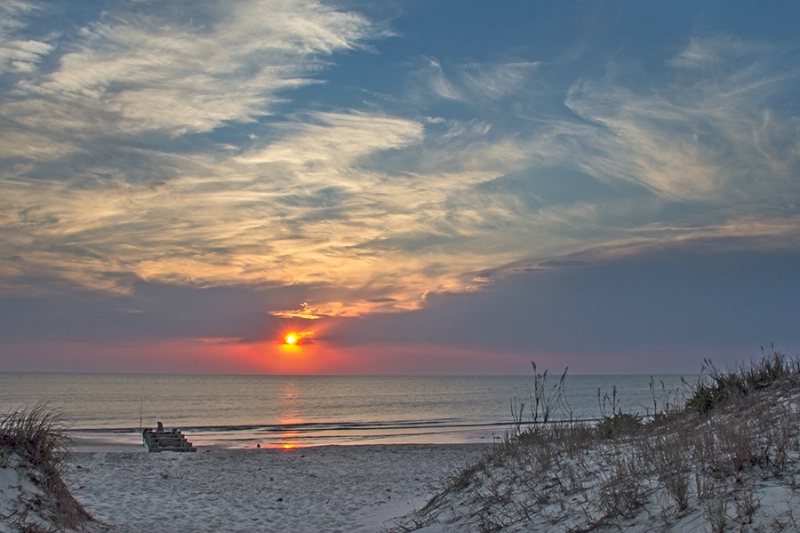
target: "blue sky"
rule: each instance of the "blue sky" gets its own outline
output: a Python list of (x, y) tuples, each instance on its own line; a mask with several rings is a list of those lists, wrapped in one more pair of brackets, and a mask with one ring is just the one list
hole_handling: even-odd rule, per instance
[[(526, 373), (530, 359), (555, 369), (569, 365), (573, 372), (697, 372), (704, 357), (723, 363), (748, 359), (770, 344), (794, 356), (800, 345), (800, 70), (800, 6), (796, 2), (592, 1), (385, 1), (48, 1), (0, 0), (0, 370), (307, 373)], [(289, 353), (280, 340), (287, 330), (305, 331), (306, 344)]]

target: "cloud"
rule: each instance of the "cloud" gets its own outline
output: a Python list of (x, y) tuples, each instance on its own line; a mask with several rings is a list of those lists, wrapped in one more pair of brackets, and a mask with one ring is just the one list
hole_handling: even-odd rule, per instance
[(270, 314), (277, 317), (295, 319), (316, 320), (321, 318), (321, 314), (318, 310), (311, 309), (307, 303), (303, 302), (299, 309), (271, 311)]
[[(729, 65), (718, 77), (682, 78), (668, 86), (625, 87), (612, 77), (599, 81), (580, 80), (569, 89), (566, 105), (594, 129), (594, 134), (579, 140), (583, 149), (579, 162), (581, 169), (607, 182), (622, 180), (642, 186), (656, 194), (670, 200), (715, 202), (758, 193), (752, 186), (753, 179), (773, 182), (779, 186), (789, 168), (797, 169), (800, 153), (796, 146), (785, 146), (785, 135), (797, 129), (790, 119), (778, 119), (765, 100), (765, 90), (787, 93), (797, 77), (775, 76), (760, 64), (764, 57), (751, 53), (764, 47), (753, 46), (743, 65), (739, 60), (735, 68)], [(722, 46), (716, 41), (711, 45), (694, 40), (679, 58), (712, 55), (719, 60), (714, 52)], [(681, 60), (676, 63), (683, 68), (687, 61)], [(701, 49), (710, 50), (703, 55)]]
[[(274, 196), (274, 188), (253, 186), (253, 172), (239, 188), (224, 174), (240, 170), (232, 160), (178, 153), (182, 147), (167, 138), (207, 132), (231, 122), (253, 123), (283, 99), (278, 92), (317, 82), (316, 71), (326, 68), (328, 55), (362, 46), (361, 42), (380, 33), (363, 18), (313, 1), (286, 2), (237, 2), (223, 13), (212, 3), (191, 3), (193, 19), (184, 19), (177, 9), (145, 13), (116, 4), (58, 49), (31, 41), (7, 41), (10, 61), (26, 60), (31, 65), (49, 53), (50, 67), (15, 75), (13, 89), (0, 98), (0, 115), (6, 119), (0, 138), (0, 186), (3, 192), (0, 208), (3, 243), (21, 253), (1, 259), (5, 285), (15, 286), (31, 272), (102, 290), (126, 290), (125, 276), (104, 274), (132, 272), (146, 279), (168, 279), (178, 283), (222, 283), (244, 273), (245, 282), (260, 275), (255, 273), (272, 247), (242, 240), (279, 207), (263, 201)], [(2, 32), (23, 31), (33, 23), (22, 15), (37, 15), (29, 4), (5, 2)], [(233, 227), (260, 206), (266, 207), (255, 220)], [(329, 153), (338, 153), (350, 146), (342, 142)], [(362, 155), (382, 146), (375, 145), (361, 148)], [(239, 217), (224, 213), (242, 207)], [(156, 133), (149, 139), (138, 136), (146, 132)]]
[[(250, 122), (266, 114), (283, 98), (278, 93), (315, 82), (314, 69), (324, 68), (326, 55), (359, 47), (362, 40), (374, 36), (367, 21), (357, 15), (340, 12), (314, 1), (278, 2), (252, 0), (235, 2), (228, 13), (218, 13), (211, 3), (192, 3), (193, 20), (187, 22), (163, 13), (157, 16), (125, 11), (124, 5), (108, 10), (99, 21), (86, 26), (58, 58), (57, 68), (18, 79), (13, 99), (0, 105), (0, 113), (14, 123), (40, 131), (68, 132), (85, 136), (130, 134), (152, 131), (173, 135), (212, 131), (227, 122)], [(15, 52), (7, 52), (7, 65), (26, 59), (31, 71), (37, 59), (54, 51), (50, 45), (32, 42), (25, 44), (13, 43)]]
[(447, 77), (439, 60), (435, 58), (425, 58), (426, 64), (418, 71), (417, 75), (429, 89), (431, 93), (441, 98), (452, 100), (461, 100), (465, 98), (460, 90)]
[(226, 338), (202, 338), (192, 339), (192, 341), (204, 345), (233, 345), (242, 343), (243, 339), (236, 337)]
[[(339, 326), (337, 340), (345, 346), (376, 342), (465, 347), (515, 355), (520, 366), (532, 358), (557, 357), (561, 365), (571, 365), (585, 356), (618, 356), (628, 361), (633, 369), (661, 353), (685, 354), (687, 347), (725, 349), (718, 354), (731, 361), (757, 353), (758, 343), (774, 342), (790, 346), (799, 341), (790, 320), (798, 311), (796, 276), (791, 266), (798, 260), (798, 249), (787, 245), (784, 239), (745, 238), (699, 239), (660, 245), (653, 243), (609, 249), (602, 248), (540, 262), (541, 268), (494, 273), (494, 282), (475, 292), (431, 295), (429, 306), (415, 313), (392, 317), (373, 315)], [(764, 274), (753, 278), (754, 269)]]
[(15, 161), (20, 167), (0, 172), (9, 175), (19, 175), (31, 168), (30, 160), (39, 162), (56, 160), (66, 155), (81, 151), (80, 147), (73, 142), (66, 138), (57, 139), (45, 133), (32, 132), (22, 128), (12, 126), (0, 130), (0, 158), (9, 161)]
[(763, 43), (757, 43), (725, 34), (719, 34), (711, 36), (693, 36), (685, 48), (669, 61), (671, 65), (682, 68), (695, 70), (700, 69), (719, 68), (728, 69), (732, 61), (741, 60), (752, 61), (753, 57), (762, 57), (775, 51), (774, 46)]
[[(743, 105), (722, 109), (703, 105), (718, 96), (696, 84), (679, 89), (673, 102), (657, 91), (627, 86), (611, 79), (573, 84), (566, 102), (579, 119), (548, 116), (531, 135), (508, 132), (488, 121), (439, 118), (424, 121), (356, 110), (297, 113), (291, 121), (272, 123), (269, 140), (248, 139), (244, 149), (199, 155), (138, 150), (144, 168), (159, 168), (150, 179), (134, 180), (129, 169), (92, 167), (86, 183), (58, 183), (33, 186), (10, 180), (6, 208), (7, 237), (19, 245), (31, 234), (37, 235), (36, 245), (4, 265), (20, 277), (23, 269), (55, 273), (74, 282), (107, 290), (115, 283), (129, 284), (128, 277), (97, 274), (131, 272), (143, 280), (203, 286), (270, 283), (340, 287), (311, 302), (317, 315), (352, 316), (371, 311), (414, 309), (426, 304), (425, 293), (470, 290), (476, 272), (585, 247), (587, 242), (622, 244), (644, 239), (672, 240), (701, 234), (748, 232), (755, 227), (787, 227), (776, 213), (764, 214), (757, 207), (774, 193), (774, 184), (752, 199), (749, 215), (735, 187), (741, 163), (724, 160), (710, 141), (728, 134), (728, 150), (746, 157), (753, 144), (744, 134), (719, 133), (728, 123), (752, 130), (758, 102), (744, 97)], [(667, 207), (672, 202), (708, 202), (724, 212), (735, 201), (736, 211), (721, 224), (700, 208), (694, 219), (674, 219)], [(607, 184), (604, 194), (591, 193), (584, 197), (564, 179), (570, 172), (581, 186)], [(788, 127), (786, 121), (772, 116), (758, 128), (777, 132)], [(789, 191), (788, 173), (765, 177)], [(789, 170), (796, 163), (791, 151), (783, 151), (782, 165)], [(776, 151), (769, 143), (762, 143), (759, 151)], [(558, 194), (576, 199), (555, 202)], [(282, 309), (297, 309), (300, 300)]]
[[(351, 316), (425, 308), (440, 294), (475, 291), (482, 273), (504, 273), (510, 264), (544, 270), (542, 259), (563, 257), (589, 249), (630, 250), (633, 244), (716, 236), (789, 235), (796, 220), (790, 199), (798, 194), (797, 122), (776, 103), (796, 89), (796, 79), (762, 60), (776, 49), (720, 36), (690, 38), (681, 52), (662, 58), (658, 69), (641, 77), (625, 75), (615, 57), (604, 68), (581, 68), (537, 60), (441, 61), (430, 55), (406, 68), (408, 93), (381, 100), (361, 78), (325, 92), (312, 89), (334, 79), (335, 62), (350, 53), (350, 65), (375, 52), (367, 47), (388, 33), (364, 17), (318, 2), (238, 1), (224, 9), (211, 2), (188, 4), (114, 5), (55, 46), (12, 33), (33, 25), (34, 11), (14, 11), (14, 22), (2, 27), (24, 68), (4, 72), (11, 89), (0, 96), (0, 236), (2, 287), (9, 291), (63, 291), (68, 285), (120, 295), (133, 295), (139, 282), (196, 287), (304, 287), (294, 298), (268, 310), (283, 316)], [(714, 64), (714, 77), (698, 67)]]
[(61, 341), (94, 341), (142, 342), (171, 338), (209, 344), (234, 343), (249, 343), (278, 338), (286, 321), (268, 314), (269, 310), (283, 307), (308, 296), (310, 288), (301, 286), (285, 287), (220, 287), (202, 288), (194, 286), (148, 283), (138, 280), (133, 282), (128, 294), (81, 290), (73, 286), (58, 292), (44, 295), (29, 291), (23, 294), (4, 293), (0, 301), (0, 336), (10, 342)]
[[(293, 124), (285, 125), (282, 129), (286, 131), (284, 138), (261, 149), (251, 151), (242, 155), (238, 160), (244, 163), (283, 163), (299, 167), (308, 168), (319, 163), (325, 166), (326, 171), (332, 167), (358, 164), (358, 158), (380, 151), (400, 148), (422, 140), (423, 128), (419, 123), (405, 119), (358, 112), (349, 113), (312, 113), (305, 121)], [(336, 178), (328, 182), (336, 183)]]
[(31, 72), (35, 70), (42, 58), (52, 51), (53, 47), (51, 44), (39, 41), (29, 40), (13, 40), (5, 41), (0, 48), (0, 74), (4, 71)]
[(38, 5), (32, 2), (16, 1), (9, 1), (0, 5), (0, 75), (9, 72), (17, 72), (21, 73), (33, 71), (44, 57), (53, 49), (53, 45), (45, 41), (22, 37), (22, 30), (26, 25), (26, 17), (38, 12)]
[(482, 64), (476, 63), (463, 66), (460, 74), (464, 84), (476, 98), (487, 98), (495, 100), (518, 92), (525, 88), (532, 74), (544, 64), (540, 61), (525, 61), (521, 62), (513, 62), (489, 64)]
[[(540, 61), (516, 61), (458, 64), (450, 65), (446, 70), (439, 59), (432, 57), (424, 57), (424, 63), (414, 74), (414, 78), (422, 89), (442, 99), (459, 101), (473, 105), (485, 105), (486, 100), (496, 100), (516, 94), (525, 89), (532, 76), (544, 63)], [(427, 98), (425, 92), (421, 92), (419, 98)]]

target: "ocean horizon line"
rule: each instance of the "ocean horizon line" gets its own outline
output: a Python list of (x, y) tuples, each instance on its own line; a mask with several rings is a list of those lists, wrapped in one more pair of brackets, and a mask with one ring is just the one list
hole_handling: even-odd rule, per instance
[[(534, 377), (533, 372), (514, 374), (369, 374), (285, 374), (273, 373), (269, 374), (251, 373), (214, 373), (202, 372), (198, 373), (186, 372), (128, 372), (112, 371), (108, 372), (100, 371), (39, 371), (17, 370), (0, 370), (0, 374), (48, 375), (115, 376), (198, 376), (221, 377), (266, 377), (289, 378), (324, 378), (328, 377), (351, 378), (461, 378), (507, 378)], [(620, 373), (568, 373), (566, 377), (641, 377), (657, 376), (662, 377), (693, 377), (700, 376), (702, 372), (686, 373), (642, 372)], [(564, 371), (550, 372), (550, 368), (546, 370), (548, 377), (560, 378)]]

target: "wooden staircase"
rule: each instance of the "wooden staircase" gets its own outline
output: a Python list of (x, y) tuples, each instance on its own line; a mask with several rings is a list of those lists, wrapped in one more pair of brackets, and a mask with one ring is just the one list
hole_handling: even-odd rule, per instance
[(149, 428), (144, 429), (142, 433), (142, 437), (144, 444), (149, 452), (175, 451), (176, 452), (195, 452), (196, 448), (192, 446), (192, 443), (187, 440), (180, 430), (174, 428), (167, 430), (159, 423), (158, 428), (154, 430)]

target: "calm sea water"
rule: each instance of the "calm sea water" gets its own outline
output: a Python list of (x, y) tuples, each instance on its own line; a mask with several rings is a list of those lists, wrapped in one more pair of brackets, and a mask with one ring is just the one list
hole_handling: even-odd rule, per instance
[[(139, 443), (140, 427), (154, 427), (157, 421), (183, 430), (195, 445), (219, 445), (231, 447), (288, 447), (330, 444), (451, 443), (488, 442), (502, 438), (513, 426), (512, 403), (529, 405), (532, 376), (399, 377), (155, 375), (0, 373), (0, 409), (4, 412), (41, 403), (62, 414), (75, 436), (89, 436), (111, 443)], [(565, 393), (569, 406), (554, 413), (558, 418), (595, 419), (605, 413), (597, 394), (610, 396), (616, 387), (616, 407), (627, 412), (652, 413), (654, 399), (661, 408), (666, 401), (677, 402), (683, 388), (681, 376), (614, 376), (567, 376)], [(548, 376), (547, 390), (557, 383), (557, 376)], [(529, 408), (523, 408), (524, 416), (529, 418)], [(606, 402), (605, 414), (612, 408)]]

